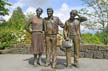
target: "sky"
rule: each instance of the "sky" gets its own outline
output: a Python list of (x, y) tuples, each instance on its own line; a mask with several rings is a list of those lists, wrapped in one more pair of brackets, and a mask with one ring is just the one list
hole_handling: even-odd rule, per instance
[[(8, 7), (10, 11), (8, 16), (7, 14), (4, 18), (4, 19), (8, 20), (11, 16), (13, 12), (13, 9), (14, 11), (17, 7), (21, 7), (24, 14), (26, 15), (30, 13), (35, 13), (36, 9), (39, 7), (40, 7), (44, 10), (43, 11), (42, 17), (46, 17), (47, 15), (46, 9), (49, 8), (53, 8), (54, 12), (54, 15), (59, 17), (60, 19), (63, 23), (69, 18), (69, 14), (71, 10), (75, 9), (78, 10), (82, 8), (85, 8), (87, 6), (83, 4), (82, 0), (8, 0), (8, 3), (9, 1), (12, 5), (13, 6)], [(82, 26), (81, 25), (81, 30), (84, 31), (84, 27)], [(89, 30), (87, 30), (90, 32), (93, 32)]]
[(61, 17), (59, 18), (64, 22), (67, 18), (68, 20), (69, 14), (69, 12), (73, 9), (77, 9), (78, 10), (85, 7), (83, 6), (85, 5), (81, 5), (83, 4), (81, 0), (8, 0), (8, 3), (9, 1), (12, 5), (13, 6), (9, 7), (10, 13), (10, 15), (5, 17), (6, 20), (8, 20), (8, 19), (11, 15), (14, 9), (19, 6), (20, 7), (21, 7), (24, 14), (26, 14), (31, 13), (29, 12), (35, 13), (36, 8), (41, 7), (43, 10), (42, 18), (43, 17), (47, 16), (46, 11), (47, 7), (48, 9), (49, 7), (54, 9), (54, 15), (59, 16), (57, 17)]

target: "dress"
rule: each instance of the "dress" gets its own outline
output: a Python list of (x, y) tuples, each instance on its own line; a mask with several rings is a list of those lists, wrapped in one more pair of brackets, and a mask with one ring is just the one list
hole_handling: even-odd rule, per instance
[(37, 18), (39, 17), (36, 16), (32, 17), (29, 21), (32, 25), (32, 33), (31, 37), (32, 35), (31, 44), (30, 52), (34, 54), (37, 54), (45, 52), (44, 51), (44, 47), (43, 36), (43, 32), (41, 31), (43, 31), (42, 18)]

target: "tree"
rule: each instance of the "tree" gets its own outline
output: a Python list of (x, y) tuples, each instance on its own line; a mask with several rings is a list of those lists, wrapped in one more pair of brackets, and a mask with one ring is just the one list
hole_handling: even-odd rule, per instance
[(24, 27), (26, 23), (26, 18), (22, 11), (23, 10), (19, 7), (17, 7), (14, 11), (10, 19), (8, 20), (10, 21), (5, 22), (5, 23), (0, 25), (0, 48), (4, 48), (8, 47), (12, 44), (19, 43), (24, 43), (26, 38), (28, 38), (28, 36), (26, 36), (26, 33)]
[[(85, 25), (88, 27), (94, 29), (96, 29), (103, 32), (104, 33), (105, 33), (105, 29), (108, 24), (108, 1), (106, 0), (82, 0), (84, 3), (85, 4), (89, 7), (90, 10), (91, 7), (92, 11), (90, 13), (90, 11), (86, 9), (85, 8), (80, 10), (80, 13), (85, 14), (90, 17), (89, 21), (86, 23), (89, 23)], [(104, 35), (105, 38), (107, 35)], [(106, 41), (103, 41), (104, 44)], [(104, 37), (103, 40), (105, 40)]]
[(17, 7), (13, 12), (13, 13), (10, 19), (9, 20), (7, 25), (14, 30), (12, 30), (12, 31), (15, 36), (17, 41), (21, 43), (22, 42), (24, 42), (26, 33), (25, 31), (25, 27), (24, 29), (26, 22), (27, 24), (27, 21), (25, 15), (23, 13), (21, 8), (19, 7)]
[(5, 5), (10, 6), (12, 5), (6, 1), (8, 0), (0, 0), (0, 15), (8, 15), (9, 9), (5, 7), (7, 6)]
[(25, 15), (23, 13), (21, 8), (19, 7), (17, 7), (14, 11), (10, 19), (9, 20), (8, 24), (9, 26), (13, 26), (13, 28), (17, 28), (15, 29), (22, 31), (20, 30), (24, 30), (24, 26), (26, 23), (27, 22), (26, 19)]

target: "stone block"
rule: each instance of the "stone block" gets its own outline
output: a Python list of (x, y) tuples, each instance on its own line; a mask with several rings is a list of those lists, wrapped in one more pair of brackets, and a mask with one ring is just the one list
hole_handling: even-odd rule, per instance
[(94, 58), (99, 59), (103, 59), (103, 52), (99, 51), (94, 51)]
[(84, 53), (86, 52), (80, 52), (80, 58), (84, 58)]
[(97, 50), (98, 49), (96, 45), (92, 44), (94, 45), (88, 45), (90, 46), (86, 48), (89, 50)]
[(93, 52), (95, 51), (90, 51), (90, 50), (86, 52), (85, 51), (84, 57), (87, 58), (93, 58)]
[(104, 51), (106, 52), (103, 52), (105, 60), (106, 59), (108, 59), (108, 51)]
[(85, 47), (80, 47), (80, 52), (85, 52), (89, 50)]
[(106, 46), (99, 46), (98, 45), (99, 51), (106, 51), (107, 50), (108, 52), (108, 47)]

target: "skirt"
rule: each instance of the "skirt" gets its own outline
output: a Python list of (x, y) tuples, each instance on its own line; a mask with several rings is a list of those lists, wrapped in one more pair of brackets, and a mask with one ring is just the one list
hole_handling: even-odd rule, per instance
[(44, 43), (43, 34), (40, 32), (33, 32), (32, 35), (31, 44), (30, 53), (35, 54), (43, 53), (44, 51)]

